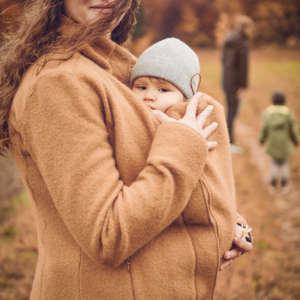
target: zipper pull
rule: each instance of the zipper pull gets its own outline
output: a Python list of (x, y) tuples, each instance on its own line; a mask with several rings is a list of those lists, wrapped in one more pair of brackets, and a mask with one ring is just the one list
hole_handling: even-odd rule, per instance
[(128, 272), (129, 270), (130, 272), (131, 266), (131, 264), (130, 259), (127, 259)]

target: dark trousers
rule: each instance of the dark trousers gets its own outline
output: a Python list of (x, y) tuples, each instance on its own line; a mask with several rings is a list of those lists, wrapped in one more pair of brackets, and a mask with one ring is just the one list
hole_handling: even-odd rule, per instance
[(240, 101), (238, 98), (238, 96), (237, 91), (233, 92), (226, 92), (227, 110), (227, 125), (229, 134), (230, 142), (230, 143), (234, 144), (235, 141), (234, 136), (234, 123), (238, 113), (239, 109)]

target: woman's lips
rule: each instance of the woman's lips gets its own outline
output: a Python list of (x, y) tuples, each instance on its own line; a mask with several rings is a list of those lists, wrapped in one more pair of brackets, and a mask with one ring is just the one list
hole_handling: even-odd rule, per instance
[(113, 8), (112, 6), (102, 5), (97, 5), (93, 6), (90, 6), (91, 9), (95, 9), (100, 10), (104, 13), (111, 13)]

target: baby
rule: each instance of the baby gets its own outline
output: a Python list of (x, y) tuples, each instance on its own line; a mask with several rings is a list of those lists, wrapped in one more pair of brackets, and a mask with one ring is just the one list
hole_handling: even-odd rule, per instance
[[(242, 238), (248, 242), (252, 242), (250, 230), (243, 218), (237, 213), (235, 205), (235, 196), (229, 140), (226, 124), (224, 111), (220, 104), (205, 95), (199, 104), (198, 113), (206, 107), (214, 108), (214, 113), (208, 121), (218, 123), (218, 129), (211, 134), (212, 138), (218, 141), (218, 147), (216, 141), (207, 141), (208, 150), (214, 149), (212, 154), (208, 156), (206, 165), (203, 171), (202, 178), (191, 197), (191, 199), (182, 216), (185, 223), (192, 223), (200, 226), (210, 224), (216, 232), (219, 245), (216, 250), (219, 254), (220, 264), (225, 251), (235, 247), (228, 236)], [(200, 81), (200, 64), (197, 54), (187, 45), (178, 39), (174, 38), (168, 38), (154, 44), (145, 50), (138, 59), (132, 71), (131, 78), (131, 87), (136, 96), (152, 110), (164, 112), (169, 116), (177, 119), (181, 118), (185, 111), (188, 99), (192, 98), (198, 89)], [(208, 205), (210, 212), (206, 213)], [(236, 222), (236, 230), (233, 228)]]
[(142, 53), (133, 69), (131, 76), (131, 82), (133, 90), (141, 100), (145, 102), (149, 107), (156, 110), (160, 110), (164, 112), (172, 105), (183, 102), (187, 99), (191, 98), (197, 90), (200, 80), (200, 66), (197, 54), (187, 45), (178, 39), (174, 38), (167, 38), (151, 46)]
[[(133, 69), (131, 76), (131, 85), (133, 91), (138, 97), (142, 101), (153, 110), (157, 110), (165, 112), (172, 106), (183, 102), (193, 97), (198, 88), (200, 81), (200, 65), (197, 54), (186, 44), (178, 39), (174, 38), (168, 38), (156, 43), (147, 49), (142, 53)], [(217, 141), (207, 141), (208, 149), (211, 150), (217, 145)], [(206, 108), (210, 111), (214, 108), (211, 104)], [(215, 130), (218, 124), (214, 121), (212, 124)]]

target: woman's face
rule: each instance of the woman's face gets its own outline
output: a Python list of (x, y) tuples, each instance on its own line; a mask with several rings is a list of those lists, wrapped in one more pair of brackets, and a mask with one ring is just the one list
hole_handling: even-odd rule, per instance
[(101, 17), (112, 12), (113, 8), (112, 3), (114, 2), (111, 0), (64, 0), (64, 6), (66, 14), (73, 19), (79, 23), (83, 24), (87, 24), (95, 21), (101, 19)]

